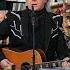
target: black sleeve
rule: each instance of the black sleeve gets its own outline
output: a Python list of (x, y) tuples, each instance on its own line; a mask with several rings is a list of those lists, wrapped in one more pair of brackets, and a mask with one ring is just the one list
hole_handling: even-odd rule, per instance
[(6, 20), (5, 20), (1, 23), (0, 24), (0, 40), (1, 40), (7, 37), (9, 33), (10, 28), (9, 30), (9, 24), (7, 23), (10, 23)]
[[(0, 40), (2, 40), (9, 36), (11, 33), (12, 35), (11, 31), (12, 27), (9, 26), (12, 25), (13, 26), (13, 21), (15, 20), (17, 24), (20, 23), (17, 21), (19, 21), (16, 16), (12, 14), (8, 14), (7, 17), (8, 15), (7, 19), (6, 19), (2, 22), (0, 24)], [(4, 54), (3, 53), (1, 48), (4, 46), (0, 45), (0, 61), (6, 58)], [(20, 29), (18, 28), (19, 26), (18, 24), (17, 27), (17, 29)], [(13, 28), (14, 28), (15, 27), (13, 27)], [(17, 31), (17, 33), (18, 33), (18, 32)]]
[[(2, 40), (6, 38), (9, 34), (9, 29), (10, 31), (9, 27), (9, 23), (7, 19), (4, 20), (4, 21), (0, 23), (0, 40)], [(6, 58), (3, 53), (1, 47), (2, 49), (2, 44), (0, 44), (0, 61)]]
[[(5, 56), (3, 53), (1, 48), (0, 50), (0, 61), (7, 58)], [(0, 46), (1, 47), (1, 44)]]
[(69, 56), (68, 54), (69, 52), (68, 53), (68, 48), (66, 44), (66, 41), (65, 41), (63, 33), (60, 33), (58, 39), (58, 43), (57, 50), (56, 50), (58, 58), (61, 59), (62, 59)]
[(46, 53), (47, 59), (48, 61), (52, 61), (58, 59), (62, 59), (68, 56), (68, 47), (66, 46), (66, 42), (65, 42), (63, 33), (62, 32), (59, 28), (57, 28), (57, 22), (58, 20), (58, 27), (62, 27), (61, 24), (62, 26), (62, 15), (61, 17), (57, 17), (53, 20), (55, 25), (56, 25), (56, 26), (53, 25), (54, 30), (52, 34), (51, 35), (51, 36), (48, 48)]
[(46, 52), (47, 61), (53, 61), (57, 59), (57, 55), (56, 57), (55, 53), (57, 46), (57, 44), (58, 36), (55, 36), (53, 39), (51, 36), (50, 40), (47, 51)]
[(61, 60), (65, 58), (65, 57), (69, 57), (68, 52), (69, 54), (68, 47), (67, 46), (63, 35), (62, 32), (61, 33), (53, 38), (50, 39), (50, 42), (46, 53), (47, 59), (47, 61), (52, 61), (57, 59)]

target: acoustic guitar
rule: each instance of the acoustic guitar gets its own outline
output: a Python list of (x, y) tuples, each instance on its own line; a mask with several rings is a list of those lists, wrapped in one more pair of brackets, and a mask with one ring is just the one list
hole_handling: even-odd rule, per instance
[[(32, 55), (33, 51), (34, 50), (30, 50), (23, 52), (17, 52), (4, 48), (3, 49), (4, 55), (7, 57), (9, 61), (10, 61), (15, 65), (14, 68), (9, 69), (12, 70), (31, 70), (32, 69), (33, 61), (32, 63), (33, 59), (33, 53)], [(58, 68), (58, 67), (60, 68), (55, 70), (62, 70), (63, 67), (62, 64), (64, 61), (63, 60), (59, 60), (47, 62), (42, 62), (42, 60), (41, 56), (37, 50), (35, 50), (35, 70), (40, 70), (44, 69), (48, 70), (49, 69)], [(30, 69), (24, 69), (21, 67), (25, 64), (28, 64), (30, 67)], [(9, 70), (5, 68), (4, 68), (3, 70)], [(1, 68), (0, 70), (2, 70)]]
[[(8, 57), (8, 60), (12, 62), (14, 65), (14, 69), (10, 69), (13, 70), (21, 70), (21, 66), (25, 64), (27, 64), (32, 65), (33, 61), (32, 63), (33, 59), (33, 53), (32, 55), (33, 50), (30, 50), (22, 52), (16, 52), (6, 48), (1, 49), (3, 50), (3, 52), (6, 57), (7, 59)], [(42, 62), (41, 56), (40, 56), (39, 52), (35, 50), (35, 64), (41, 64)], [(3, 70), (7, 70), (5, 67)]]

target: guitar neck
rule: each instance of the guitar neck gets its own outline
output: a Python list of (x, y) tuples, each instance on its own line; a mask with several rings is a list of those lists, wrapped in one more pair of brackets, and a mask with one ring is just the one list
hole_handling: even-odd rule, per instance
[(58, 60), (54, 61), (44, 62), (42, 63), (53, 63), (64, 62), (64, 60)]
[(58, 67), (62, 67), (62, 62), (63, 64), (64, 60), (59, 60), (55, 61), (45, 62), (43, 62), (40, 64), (36, 64), (35, 67), (36, 69), (41, 68), (53, 68)]

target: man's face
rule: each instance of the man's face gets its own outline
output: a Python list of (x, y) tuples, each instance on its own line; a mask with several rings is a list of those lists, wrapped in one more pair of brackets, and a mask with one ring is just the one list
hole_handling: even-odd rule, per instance
[(1, 22), (5, 19), (6, 15), (6, 11), (4, 10), (0, 10), (0, 22)]
[(29, 9), (31, 10), (32, 8), (32, 6), (34, 6), (34, 10), (37, 11), (41, 11), (39, 10), (43, 9), (44, 6), (47, 1), (48, 0), (26, 0), (26, 3)]

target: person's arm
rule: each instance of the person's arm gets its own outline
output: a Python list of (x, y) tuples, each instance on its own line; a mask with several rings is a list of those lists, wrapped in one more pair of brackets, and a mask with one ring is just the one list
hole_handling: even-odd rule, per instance
[(10, 30), (9, 28), (9, 24), (7, 23), (10, 23), (6, 20), (8, 19), (4, 20), (4, 21), (0, 23), (0, 40), (1, 40), (5, 39), (8, 35)]
[[(0, 24), (0, 40), (2, 40), (6, 38), (8, 36), (9, 32), (9, 27), (8, 26), (10, 25), (7, 25), (7, 21), (6, 20), (1, 23)], [(10, 69), (11, 62), (7, 59), (3, 53), (1, 47), (2, 49), (2, 45), (0, 45), (0, 63), (2, 68), (5, 68), (3, 67), (8, 66), (8, 69)]]
[[(9, 18), (7, 18), (1, 22), (0, 25), (0, 40), (4, 40), (7, 36), (8, 37), (11, 29), (10, 26), (10, 24), (12, 24)], [(12, 64), (5, 56), (2, 51), (2, 45), (0, 45), (0, 64), (2, 68), (7, 67), (7, 69), (11, 69), (10, 66), (11, 68)]]
[[(9, 32), (9, 27), (7, 18), (5, 19), (3, 19), (0, 23), (0, 40), (2, 40), (6, 38), (8, 36)], [(0, 61), (5, 58), (6, 58), (2, 52), (2, 48), (1, 50), (2, 46), (2, 44), (0, 44)]]
[[(3, 53), (1, 48), (0, 50), (0, 61), (4, 59), (6, 59), (6, 58)], [(1, 45), (0, 44), (0, 46), (1, 46)]]
[[(0, 65), (4, 70), (4, 68), (11, 69), (11, 66), (14, 64), (12, 63), (7, 59), (3, 53), (1, 47), (0, 49)], [(0, 46), (1, 46), (1, 45), (0, 44)]]
[(63, 33), (60, 33), (59, 37), (58, 38), (58, 42), (57, 51), (56, 49), (57, 53), (59, 59), (65, 59), (63, 58), (68, 57), (68, 52), (69, 54), (68, 49), (68, 48), (65, 41)]

